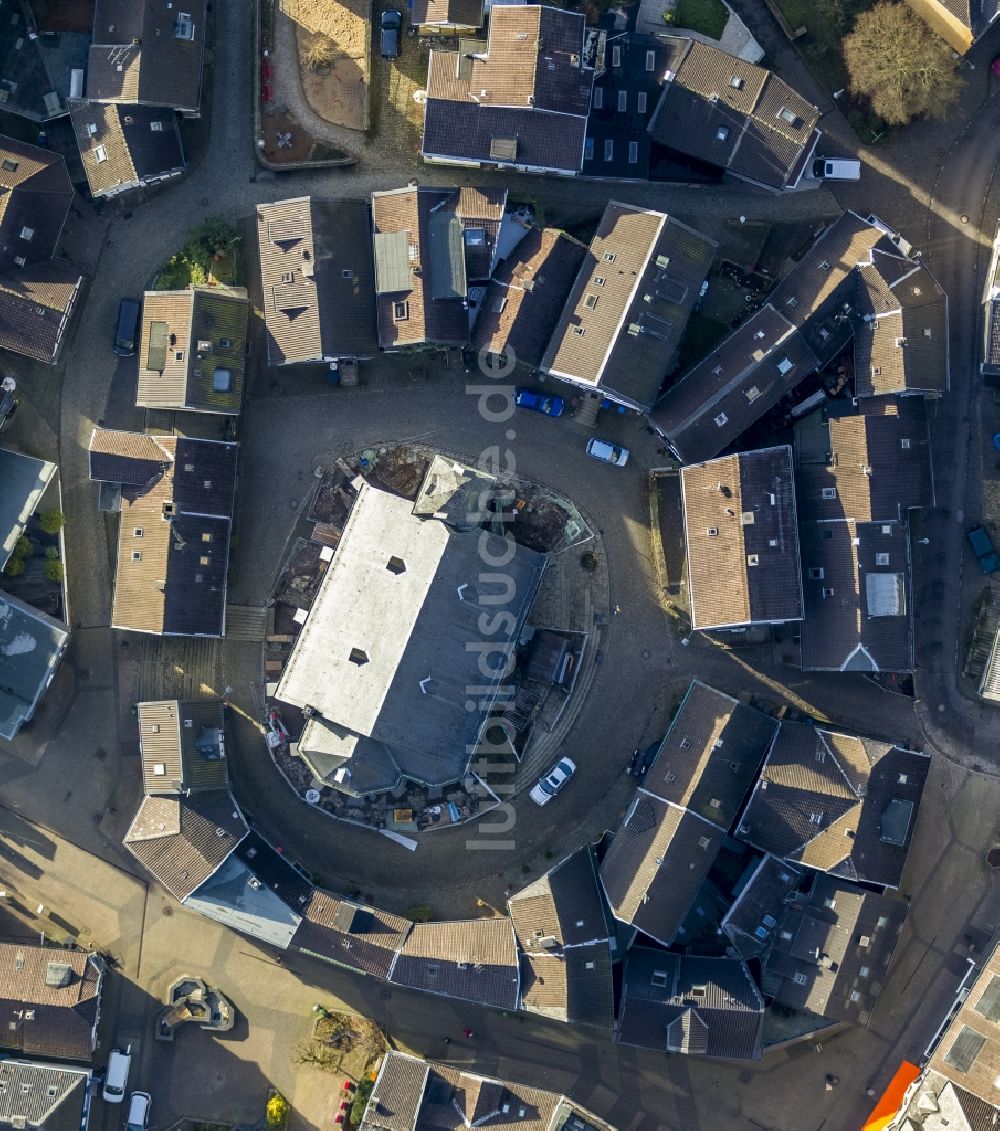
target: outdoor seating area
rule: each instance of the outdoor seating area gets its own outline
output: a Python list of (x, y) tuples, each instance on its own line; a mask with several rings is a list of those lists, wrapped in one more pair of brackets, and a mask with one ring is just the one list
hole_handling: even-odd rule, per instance
[(226, 1032), (234, 1026), (235, 1012), (231, 1002), (218, 990), (209, 986), (202, 979), (192, 976), (185, 976), (173, 983), (168, 993), (168, 1004), (157, 1016), (154, 1035), (157, 1040), (173, 1041), (177, 1030), (184, 1023), (194, 1021), (203, 1029), (219, 1032)]

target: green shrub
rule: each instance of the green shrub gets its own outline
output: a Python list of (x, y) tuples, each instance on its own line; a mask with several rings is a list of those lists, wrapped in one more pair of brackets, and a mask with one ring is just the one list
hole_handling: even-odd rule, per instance
[(51, 545), (46, 548), (45, 553), (46, 558), (50, 560), (59, 560), (59, 549), (56, 545)]
[(368, 1102), (374, 1087), (374, 1081), (368, 1078), (360, 1081), (356, 1089), (350, 1113), (350, 1119), (353, 1126), (357, 1127), (361, 1125)]
[(32, 544), (29, 538), (22, 534), (16, 541), (14, 549), (12, 553), (12, 557), (20, 560), (30, 555), (32, 551)]
[(48, 580), (52, 582), (62, 582), (64, 578), (64, 568), (62, 562), (57, 560), (53, 561), (46, 561), (45, 573)]
[(425, 923), (430, 921), (433, 917), (433, 909), (428, 905), (420, 904), (410, 907), (405, 913), (405, 918), (416, 923)]
[(65, 515), (57, 509), (46, 511), (40, 515), (39, 522), (42, 529), (46, 534), (52, 535), (59, 534), (65, 523)]
[(12, 556), (8, 561), (3, 571), (6, 576), (11, 577), (16, 577), (22, 575), (25, 570), (25, 563), (23, 558), (15, 557)]

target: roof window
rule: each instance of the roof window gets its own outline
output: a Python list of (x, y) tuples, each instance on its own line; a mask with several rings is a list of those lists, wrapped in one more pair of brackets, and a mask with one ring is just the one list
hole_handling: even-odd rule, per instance
[(723, 142), (727, 140), (730, 132), (728, 126), (720, 126), (716, 131), (715, 137), (717, 141)]
[(634, 164), (638, 163), (638, 142), (634, 141), (630, 141), (628, 151), (628, 164)]
[(347, 280), (351, 280), (354, 276), (353, 269), (349, 268), (344, 268), (341, 273), (343, 279)]
[(646, 113), (647, 109), (647, 94), (644, 90), (637, 93), (637, 111), (640, 115)]
[(293, 272), (289, 271), (283, 271), (281, 274), (281, 282), (284, 284), (289, 284), (293, 282)]
[(143, 535), (143, 528), (137, 527), (133, 529), (133, 536), (140, 539)]
[(890, 563), (890, 555), (887, 553), (876, 553), (876, 565), (881, 566), (888, 566)]
[(710, 537), (717, 537), (719, 533), (718, 528), (713, 526), (707, 529), (707, 535)]
[(614, 140), (609, 138), (604, 141), (604, 162), (612, 162), (614, 158)]
[(154, 120), (150, 122), (150, 130), (153, 132), (163, 132), (163, 122), (160, 120)]
[(178, 12), (175, 18), (174, 27), (174, 37), (182, 40), (193, 41), (194, 37), (194, 24), (190, 13)]
[(603, 87), (595, 86), (593, 90), (592, 103), (593, 109), (603, 109), (603, 96), (604, 92)]
[(834, 596), (834, 589), (831, 587), (823, 587), (822, 594), (823, 598), (832, 597)]
[(165, 776), (166, 772), (166, 768), (165, 763), (159, 762), (153, 764), (153, 776)]
[(723, 412), (717, 415), (714, 419), (716, 426), (720, 428), (725, 426), (728, 422), (728, 416)]
[(23, 226), (20, 232), (20, 238), (26, 241), (30, 241), (33, 237), (35, 233), (34, 229), (28, 226)]
[(589, 310), (592, 310), (596, 308), (598, 301), (598, 295), (589, 292), (585, 297), (584, 302), (584, 307)]
[(821, 495), (824, 500), (835, 500), (837, 497), (837, 492), (836, 488), (830, 487), (824, 487), (821, 491)]
[(810, 567), (808, 570), (808, 578), (812, 580), (822, 580), (825, 575), (824, 567)]
[(623, 112), (627, 111), (628, 94), (627, 90), (620, 90), (618, 93), (617, 108), (619, 112)]
[(741, 90), (744, 84), (743, 79), (736, 75), (732, 75), (729, 85), (736, 90)]
[(610, 263), (615, 263), (617, 258), (616, 253), (610, 252), (604, 252), (602, 256), (603, 261)]
[(2, 163), (2, 170), (8, 172), (16, 172), (18, 168), (18, 163), (10, 159), (4, 159)]
[(776, 116), (786, 124), (792, 126), (798, 125), (799, 119), (795, 113), (786, 107), (781, 107)]
[(577, 336), (581, 337), (585, 335), (585, 328), (581, 326), (572, 326), (572, 333)]
[(94, 155), (96, 163), (104, 163), (108, 158), (106, 147), (102, 144), (96, 147), (94, 151)]
[(131, 557), (133, 562), (140, 562), (142, 559), (142, 555), (141, 551), (133, 551)]
[(648, 73), (654, 71), (655, 67), (656, 54), (655, 50), (647, 50), (645, 60), (645, 69)]
[(606, 278), (601, 276), (595, 276), (593, 280), (594, 285), (603, 287), (606, 283)]

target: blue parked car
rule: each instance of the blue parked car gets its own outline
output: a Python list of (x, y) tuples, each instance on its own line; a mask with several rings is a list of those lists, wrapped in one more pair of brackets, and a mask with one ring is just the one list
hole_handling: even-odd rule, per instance
[(519, 387), (515, 392), (514, 402), (517, 406), (527, 408), (556, 418), (565, 412), (565, 402), (563, 398), (557, 395), (549, 395), (537, 393)]

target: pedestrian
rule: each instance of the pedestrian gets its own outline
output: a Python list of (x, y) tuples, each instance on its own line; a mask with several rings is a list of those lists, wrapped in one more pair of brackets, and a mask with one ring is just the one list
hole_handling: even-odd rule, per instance
[(450, 1042), (450, 1037), (446, 1036), (443, 1039), (443, 1041), (446, 1046), (451, 1044), (451, 1040)]
[(463, 1034), (466, 1039), (471, 1039), (474, 1035), (474, 1034), (470, 1027), (463, 1030)]

